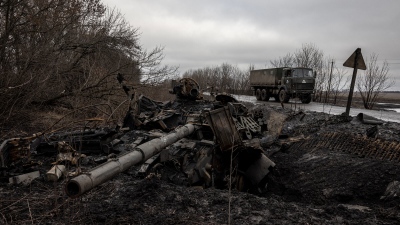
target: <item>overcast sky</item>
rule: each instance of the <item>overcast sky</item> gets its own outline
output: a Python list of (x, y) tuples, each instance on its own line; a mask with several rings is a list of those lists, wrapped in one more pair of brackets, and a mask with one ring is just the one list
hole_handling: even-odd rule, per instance
[(249, 64), (254, 64), (257, 69), (269, 67), (269, 61), (293, 52), (301, 48), (302, 44), (311, 43), (324, 52), (325, 56), (334, 58), (337, 66), (342, 67), (344, 61), (359, 47), (365, 59), (373, 52), (379, 55), (378, 62), (382, 63), (384, 59), (389, 63), (391, 76), (396, 80), (396, 85), (391, 90), (400, 90), (400, 0), (280, 0), (249, 0), (245, 1), (233, 0), (179, 0), (102, 0), (105, 4), (120, 11), (131, 25), (140, 29), (141, 35), (140, 40), (144, 48), (151, 49), (156, 46), (164, 46), (165, 59), (163, 64), (178, 66), (181, 73), (187, 70), (219, 65), (226, 62), (244, 69), (248, 68)]

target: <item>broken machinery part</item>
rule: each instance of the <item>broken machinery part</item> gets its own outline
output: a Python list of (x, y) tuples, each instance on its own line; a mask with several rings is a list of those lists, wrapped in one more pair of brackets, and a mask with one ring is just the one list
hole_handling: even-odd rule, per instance
[(172, 82), (172, 90), (170, 90), (170, 94), (175, 94), (179, 99), (183, 99), (196, 100), (202, 99), (202, 97), (200, 93), (200, 87), (199, 85), (194, 79), (190, 78), (183, 78), (178, 81), (174, 80)]

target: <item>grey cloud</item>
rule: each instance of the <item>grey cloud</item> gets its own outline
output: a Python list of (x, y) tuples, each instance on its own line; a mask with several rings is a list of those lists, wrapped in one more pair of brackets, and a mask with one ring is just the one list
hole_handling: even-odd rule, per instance
[(380, 60), (393, 59), (398, 61), (389, 61), (392, 75), (400, 75), (400, 60), (400, 46), (398, 42), (400, 35), (400, 1), (396, 0), (377, 1), (373, 0), (333, 1), (309, 0), (281, 0), (269, 1), (257, 0), (243, 1), (235, 0), (203, 1), (153, 0), (117, 1), (105, 0), (107, 4), (114, 6), (122, 12), (133, 27), (139, 27), (142, 34), (141, 40), (145, 48), (151, 48), (158, 45), (165, 46), (165, 56), (164, 64), (179, 65), (181, 71), (215, 65), (226, 62), (246, 67), (250, 63), (263, 68), (268, 61), (284, 55), (289, 52), (293, 52), (305, 43), (313, 43), (319, 48), (324, 51), (325, 55), (337, 59), (338, 64), (342, 63), (357, 47), (361, 47), (365, 57), (374, 52), (378, 54)]

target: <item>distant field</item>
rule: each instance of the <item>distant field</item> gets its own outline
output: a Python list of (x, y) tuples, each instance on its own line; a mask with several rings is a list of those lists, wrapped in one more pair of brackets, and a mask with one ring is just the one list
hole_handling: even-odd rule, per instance
[[(399, 103), (400, 105), (400, 92), (385, 92), (380, 95), (378, 102), (383, 103)], [(353, 96), (353, 99), (357, 101), (361, 101), (361, 96), (359, 92), (355, 92)], [(347, 101), (348, 94), (349, 93), (343, 93), (340, 95), (340, 99), (346, 99)]]
[[(396, 104), (400, 104), (400, 92), (387, 92), (381, 94), (377, 102), (378, 103), (387, 103), (385, 104), (376, 104), (373, 109), (386, 108), (398, 108), (400, 107)], [(358, 92), (357, 92), (353, 94), (352, 107), (360, 108), (364, 108), (360, 93)], [(345, 106), (347, 105), (348, 93), (341, 93), (338, 97), (336, 104), (337, 105), (341, 106)], [(329, 100), (332, 104), (333, 100), (333, 99)]]
[(390, 101), (392, 103), (400, 103), (400, 92), (390, 92), (388, 93), (384, 93), (383, 92), (382, 97), (380, 102), (385, 102), (384, 100)]

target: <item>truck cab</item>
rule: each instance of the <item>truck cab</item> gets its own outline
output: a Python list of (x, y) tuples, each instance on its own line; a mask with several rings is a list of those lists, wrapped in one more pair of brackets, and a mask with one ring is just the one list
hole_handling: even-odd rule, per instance
[(280, 93), (280, 95), (286, 95), (284, 96), (280, 96), (280, 100), (284, 102), (288, 102), (288, 97), (293, 98), (298, 97), (304, 103), (309, 103), (311, 100), (311, 95), (313, 92), (315, 84), (315, 75), (312, 69), (308, 68), (284, 68), (282, 71), (282, 78), (281, 83), (280, 90), (285, 90), (285, 93)]

